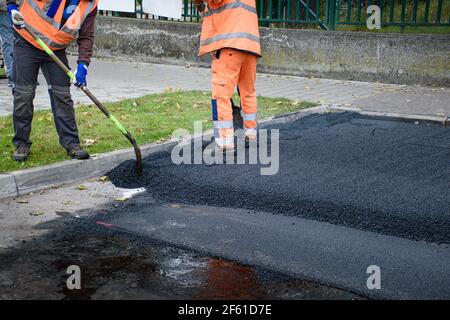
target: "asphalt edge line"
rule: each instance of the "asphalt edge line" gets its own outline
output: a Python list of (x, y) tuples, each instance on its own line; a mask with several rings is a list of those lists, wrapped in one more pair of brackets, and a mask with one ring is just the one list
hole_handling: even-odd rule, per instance
[[(111, 170), (123, 162), (129, 160), (133, 160), (135, 156), (134, 149), (128, 148), (109, 152), (94, 156), (90, 159), (82, 161), (76, 160), (69, 160), (51, 164), (3, 174), (0, 174), (0, 181), (5, 181), (5, 183), (0, 183), (0, 199), (20, 196), (68, 183), (75, 183), (83, 180), (100, 176)], [(319, 106), (300, 110), (296, 112), (270, 118), (262, 120), (258, 122), (260, 126), (265, 126), (273, 124), (291, 122), (314, 113), (319, 113), (326, 112), (326, 106)], [(153, 153), (166, 150), (177, 142), (171, 139), (161, 143), (152, 143), (141, 146), (142, 156), (145, 157)], [(207, 138), (212, 136), (212, 129), (204, 132), (202, 136), (190, 134), (182, 137), (188, 141), (199, 139)]]
[[(76, 160), (70, 160), (33, 168), (11, 172), (11, 173), (0, 174), (0, 199), (15, 197), (27, 194), (67, 183), (75, 183), (83, 180), (100, 176), (111, 170), (123, 162), (129, 160), (133, 160), (135, 156), (134, 149), (128, 148), (109, 152), (94, 156), (91, 159), (82, 161)], [(265, 127), (271, 125), (288, 123), (313, 114), (321, 114), (331, 112), (354, 112), (363, 115), (378, 118), (402, 121), (418, 121), (438, 123), (445, 125), (447, 121), (446, 117), (414, 115), (369, 111), (332, 105), (321, 105), (309, 108), (286, 114), (265, 119), (257, 122), (260, 127)], [(145, 157), (153, 153), (167, 150), (177, 142), (171, 139), (161, 143), (152, 143), (141, 146), (142, 154)], [(192, 134), (184, 136), (185, 141), (190, 141), (207, 138), (212, 136), (212, 131), (211, 129), (204, 132), (201, 136)]]
[(449, 120), (448, 116), (439, 116), (416, 114), (395, 113), (391, 112), (371, 111), (364, 110), (357, 108), (348, 107), (342, 106), (331, 105), (327, 108), (332, 112), (354, 112), (359, 114), (373, 118), (396, 121), (409, 122), (413, 122), (417, 121), (427, 123), (437, 123), (447, 127)]

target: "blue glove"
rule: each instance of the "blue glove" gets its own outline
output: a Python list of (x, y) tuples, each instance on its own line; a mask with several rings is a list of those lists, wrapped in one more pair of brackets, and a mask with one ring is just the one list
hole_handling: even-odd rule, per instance
[(17, 29), (21, 29), (25, 28), (26, 25), (25, 24), (23, 15), (21, 14), (17, 5), (13, 4), (9, 4), (8, 7), (8, 12), (13, 24)]
[(75, 79), (74, 84), (78, 87), (83, 87), (87, 86), (86, 76), (87, 76), (88, 65), (86, 63), (82, 62), (79, 62), (77, 68), (74, 73), (75, 77)]
[(18, 6), (15, 4), (8, 4), (7, 7), (8, 12), (11, 17), (11, 11), (14, 10), (19, 10)]

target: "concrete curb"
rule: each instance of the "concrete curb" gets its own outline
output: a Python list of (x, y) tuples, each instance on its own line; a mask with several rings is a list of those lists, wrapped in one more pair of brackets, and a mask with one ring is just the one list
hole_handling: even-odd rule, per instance
[[(44, 166), (17, 171), (6, 174), (0, 174), (0, 198), (15, 197), (48, 188), (65, 183), (78, 181), (102, 175), (115, 167), (121, 163), (128, 160), (135, 159), (134, 149), (119, 150), (95, 156), (90, 159), (84, 161), (70, 160)], [(154, 152), (158, 152), (171, 147), (175, 142), (169, 141), (161, 144), (151, 144), (140, 147), (144, 158)]]
[(0, 198), (3, 198), (17, 195), (17, 189), (15, 179), (13, 175), (11, 174), (1, 174), (0, 177)]
[[(135, 159), (134, 149), (128, 149), (115, 151), (95, 156), (88, 160), (83, 161), (71, 160), (44, 166), (14, 172), (6, 174), (0, 174), (0, 199), (19, 196), (65, 183), (79, 181), (99, 176), (109, 171), (124, 161)], [(291, 122), (312, 114), (318, 114), (328, 112), (339, 112), (343, 111), (356, 112), (368, 116), (403, 120), (435, 122), (445, 124), (448, 118), (443, 117), (397, 114), (391, 113), (369, 112), (356, 109), (333, 106), (321, 105), (296, 112), (259, 121), (259, 125), (262, 127), (275, 124), (281, 124)], [(142, 156), (145, 157), (153, 153), (169, 149), (177, 143), (173, 141), (166, 141), (168, 142), (156, 144), (156, 143), (141, 146)], [(196, 136), (190, 135), (185, 138), (190, 140), (195, 139), (202, 139), (202, 136)], [(212, 130), (203, 133), (206, 137), (211, 136)]]

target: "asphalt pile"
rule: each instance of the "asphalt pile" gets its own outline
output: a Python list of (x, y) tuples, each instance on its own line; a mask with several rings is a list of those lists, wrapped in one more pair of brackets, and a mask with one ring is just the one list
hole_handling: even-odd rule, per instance
[(199, 205), (240, 208), (252, 211), (262, 211), (317, 220), (364, 230), (416, 240), (422, 240), (440, 243), (450, 243), (450, 129), (435, 124), (420, 124), (374, 119), (351, 113), (334, 113), (321, 115), (313, 115), (291, 123), (269, 127), (280, 131), (279, 173), (272, 176), (260, 175), (260, 165), (173, 165), (170, 152), (159, 152), (144, 159), (144, 173), (139, 178), (134, 175), (134, 163), (130, 161), (123, 163), (108, 174), (115, 185), (127, 188), (146, 187), (151, 196), (163, 201)]

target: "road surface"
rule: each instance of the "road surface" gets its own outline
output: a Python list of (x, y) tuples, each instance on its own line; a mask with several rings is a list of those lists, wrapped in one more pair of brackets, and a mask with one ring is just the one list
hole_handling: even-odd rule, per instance
[[(81, 298), (129, 297), (148, 298), (186, 297), (197, 298), (341, 298), (348, 299), (371, 298), (450, 298), (450, 130), (439, 125), (371, 119), (350, 113), (311, 115), (290, 124), (277, 125), (268, 129), (280, 129), (279, 170), (275, 176), (260, 176), (260, 165), (173, 165), (169, 150), (145, 158), (144, 175), (138, 179), (133, 175), (133, 162), (124, 163), (108, 174), (110, 182), (86, 181), (15, 199), (1, 200), (0, 205), (0, 286), (3, 296), (30, 297), (77, 298), (65, 289), (65, 268), (71, 264), (80, 264), (85, 270), (87, 289), (81, 293)], [(368, 266), (380, 267), (381, 289), (368, 289)], [(230, 283), (243, 284), (230, 295), (221, 297), (221, 292), (233, 292), (223, 286)], [(127, 200), (121, 199), (131, 190), (136, 194)]]

